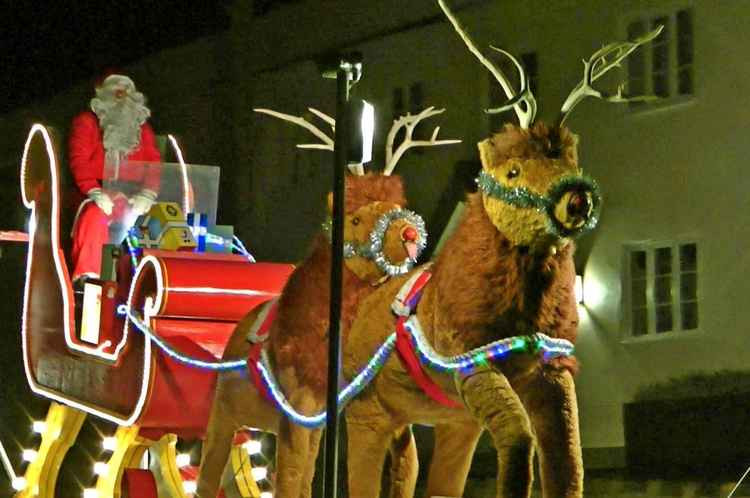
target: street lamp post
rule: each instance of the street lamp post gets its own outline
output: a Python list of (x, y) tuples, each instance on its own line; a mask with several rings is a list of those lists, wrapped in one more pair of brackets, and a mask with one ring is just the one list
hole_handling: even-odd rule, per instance
[(354, 124), (349, 106), (349, 92), (352, 84), (358, 80), (361, 74), (361, 63), (353, 57), (341, 57), (336, 71), (337, 89), (336, 123), (335, 132), (333, 189), (331, 278), (330, 283), (328, 375), (324, 486), (324, 498), (336, 498), (338, 477), (338, 390), (340, 375), (340, 325), (341, 317), (344, 225), (344, 197), (345, 173), (349, 160), (350, 129)]

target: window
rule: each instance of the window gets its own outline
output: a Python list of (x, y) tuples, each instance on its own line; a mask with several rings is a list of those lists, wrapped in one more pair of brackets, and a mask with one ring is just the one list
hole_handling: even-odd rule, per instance
[(392, 116), (394, 120), (400, 116), (404, 114), (405, 110), (404, 93), (402, 87), (398, 87), (393, 89), (392, 106)]
[(414, 82), (408, 86), (408, 92), (404, 92), (404, 87), (397, 87), (393, 89), (392, 98), (392, 111), (393, 119), (397, 119), (406, 113), (407, 111), (413, 115), (423, 111), (425, 107), (424, 102), (424, 87), (422, 82)]
[[(408, 91), (404, 92), (404, 87), (397, 87), (393, 89), (391, 107), (392, 105), (392, 119), (395, 120), (403, 116), (408, 112), (413, 115), (419, 114), (425, 109), (424, 86), (422, 82), (414, 82), (408, 86)], [(428, 125), (420, 123), (414, 130), (412, 136), (414, 140), (426, 140), (430, 138), (430, 130)], [(398, 143), (404, 138), (405, 130), (399, 129), (393, 143)], [(420, 154), (423, 152), (423, 148), (414, 148), (411, 153)]]
[(679, 242), (638, 245), (625, 245), (625, 268), (623, 292), (625, 316), (623, 321), (627, 335), (634, 337), (698, 329), (699, 324), (698, 303), (698, 267), (697, 242)]
[(424, 110), (424, 91), (423, 86), (421, 82), (416, 82), (411, 84), (409, 88), (409, 102), (410, 112), (413, 114), (417, 114), (423, 110)]
[[(664, 26), (662, 33), (655, 39), (632, 53), (627, 59), (628, 75), (627, 93), (632, 96), (643, 95), (654, 95), (664, 99), (694, 94), (693, 20), (693, 13), (691, 9), (682, 9), (670, 13), (634, 19), (627, 24), (627, 37), (631, 40), (640, 36), (660, 25)], [(644, 102), (632, 102), (630, 107), (638, 107)]]
[[(529, 79), (532, 93), (538, 100), (538, 91), (539, 77), (537, 52), (527, 52), (520, 55), (519, 61)], [(505, 104), (508, 100), (507, 96), (502, 88), (492, 75), (488, 73), (489, 81), (489, 92), (488, 96), (489, 108), (497, 108)], [(518, 72), (515, 66), (512, 62), (505, 58), (498, 61), (497, 63), (502, 71), (509, 79), (515, 90), (520, 89), (520, 83), (518, 80)], [(498, 132), (505, 123), (512, 119), (512, 112), (510, 116), (505, 113), (499, 113), (495, 114), (489, 114), (489, 130), (490, 134)]]

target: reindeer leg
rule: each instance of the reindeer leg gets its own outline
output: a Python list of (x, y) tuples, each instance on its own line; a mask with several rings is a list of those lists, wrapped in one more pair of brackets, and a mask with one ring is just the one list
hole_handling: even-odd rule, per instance
[(284, 498), (299, 498), (302, 494), (303, 481), (308, 472), (308, 461), (310, 453), (310, 430), (295, 424), (285, 417), (281, 422), (277, 440), (277, 468), (275, 497)]
[(530, 498), (533, 475), (533, 436), (529, 419), (519, 398), (510, 385), (506, 377), (499, 372), (489, 369), (483, 369), (467, 377), (457, 378), (458, 388), (470, 413), (490, 431), (498, 456), (497, 498)]
[(393, 436), (390, 445), (389, 452), (391, 457), (390, 486), (389, 498), (410, 498), (414, 496), (419, 467), (416, 445), (410, 424), (398, 429)]
[(568, 370), (549, 370), (544, 372), (523, 388), (522, 396), (530, 417), (537, 438), (543, 495), (546, 498), (579, 498), (583, 496), (583, 465), (581, 452), (576, 393), (573, 378)]
[(463, 424), (439, 424), (434, 427), (435, 443), (429, 471), (426, 496), (436, 496), (459, 497), (463, 495), (465, 485), (474, 452), (482, 430), (481, 426), (476, 423), (467, 423)]
[(356, 419), (348, 414), (347, 419), (348, 454), (348, 482), (350, 498), (376, 498), (380, 496), (382, 473), (385, 456), (394, 428), (385, 426), (380, 420), (369, 418), (368, 420)]
[(221, 484), (222, 475), (231, 451), (234, 433), (243, 423), (241, 419), (244, 415), (252, 413), (242, 402), (247, 397), (234, 397), (237, 391), (250, 393), (252, 388), (246, 380), (241, 378), (235, 373), (221, 373), (217, 381), (217, 386), (205, 438), (203, 443), (197, 491), (197, 497), (214, 498), (217, 494)]
[[(296, 424), (283, 415), (279, 421), (276, 445), (276, 463), (275, 498), (300, 498), (303, 494), (303, 482), (308, 474), (312, 475), (315, 471), (307, 469), (309, 465), (314, 465), (314, 460), (309, 463), (311, 451), (317, 445), (311, 444), (311, 436), (312, 430)], [(279, 375), (279, 381), (287, 395), (288, 401), (298, 412), (306, 414), (316, 413), (323, 408), (325, 400), (319, 400), (315, 392), (298, 381), (298, 374), (292, 366), (281, 371)]]
[(312, 498), (312, 485), (316, 468), (316, 462), (319, 451), (322, 429), (310, 430), (307, 465), (304, 473), (300, 497), (303, 498)]

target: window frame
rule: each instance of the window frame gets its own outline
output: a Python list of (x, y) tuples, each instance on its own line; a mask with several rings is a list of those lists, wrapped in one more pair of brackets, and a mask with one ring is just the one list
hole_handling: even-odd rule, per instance
[[(628, 34), (631, 24), (638, 21), (642, 23), (646, 32), (650, 31), (655, 20), (663, 17), (669, 19), (665, 29), (668, 36), (667, 45), (667, 68), (666, 75), (668, 82), (668, 95), (654, 102), (626, 104), (629, 113), (636, 114), (657, 110), (676, 107), (693, 102), (698, 97), (699, 89), (698, 71), (699, 63), (696, 50), (696, 9), (693, 1), (682, 1), (675, 2), (664, 2), (657, 7), (632, 12), (621, 18), (621, 27), (619, 31), (624, 34), (622, 39), (629, 39)], [(690, 11), (691, 29), (691, 59), (690, 66), (691, 94), (680, 94), (680, 79), (679, 52), (678, 13), (684, 10)], [(637, 49), (642, 53), (643, 65), (645, 69), (641, 83), (645, 95), (654, 94), (654, 54), (652, 42)], [(624, 74), (626, 83), (630, 83), (629, 57), (625, 62)]]
[[(620, 316), (620, 334), (621, 342), (626, 343), (658, 340), (702, 335), (705, 312), (703, 308), (702, 285), (703, 279), (702, 248), (704, 247), (697, 237), (682, 237), (674, 239), (622, 243), (621, 301)], [(672, 322), (672, 330), (657, 332), (657, 305), (655, 291), (657, 275), (655, 265), (657, 249), (669, 248), (671, 252), (671, 265), (670, 278)], [(645, 279), (646, 283), (645, 295), (647, 318), (647, 333), (640, 335), (634, 335), (633, 322), (634, 301), (633, 296), (633, 276), (631, 256), (635, 251), (644, 251), (646, 255)], [(696, 273), (695, 300), (683, 300), (681, 293), (681, 278), (683, 273)], [(685, 272), (681, 269), (681, 246), (694, 244), (696, 248), (695, 270)], [(697, 327), (684, 330), (682, 321), (683, 303), (695, 303), (697, 310)]]

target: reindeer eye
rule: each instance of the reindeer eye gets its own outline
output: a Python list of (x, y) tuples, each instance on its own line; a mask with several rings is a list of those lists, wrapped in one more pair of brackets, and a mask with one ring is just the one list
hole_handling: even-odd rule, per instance
[(512, 179), (517, 177), (521, 174), (519, 168), (514, 166), (508, 171), (507, 176), (508, 179)]
[(358, 217), (354, 217), (351, 221), (352, 224), (356, 226), (360, 223), (360, 218)]

